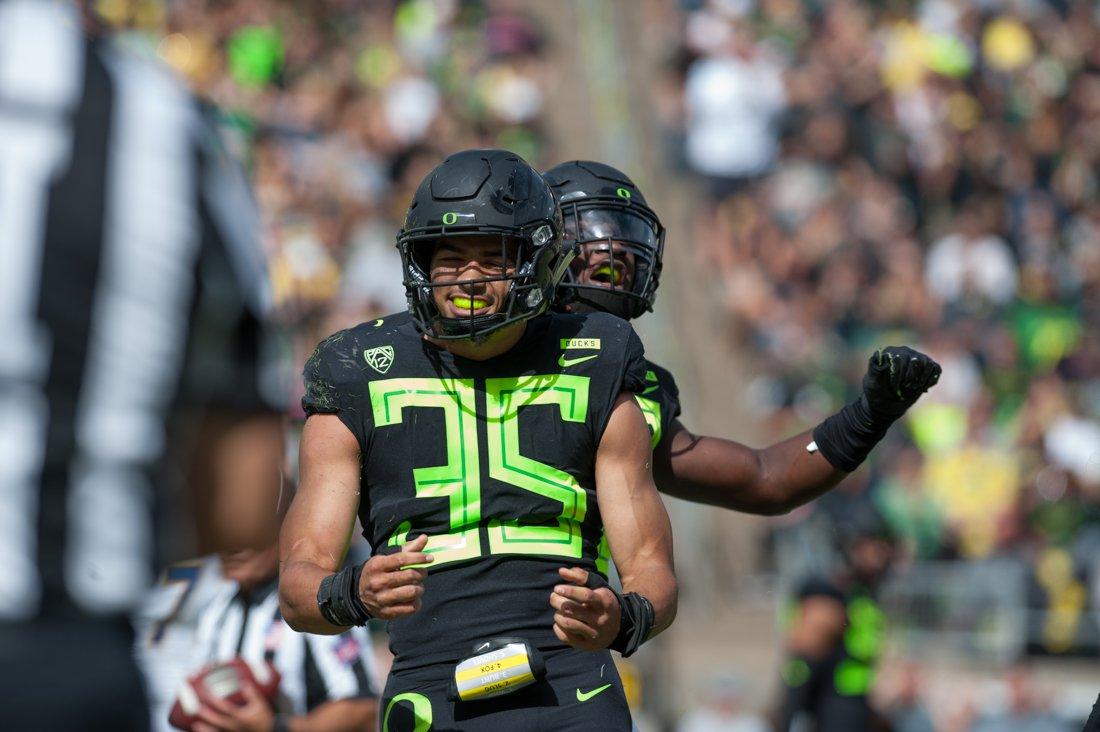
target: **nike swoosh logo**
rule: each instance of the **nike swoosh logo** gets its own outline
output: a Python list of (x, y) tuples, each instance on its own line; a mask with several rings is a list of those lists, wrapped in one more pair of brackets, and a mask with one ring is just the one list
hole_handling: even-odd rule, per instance
[(582, 692), (578, 687), (576, 690), (576, 697), (579, 702), (584, 702), (599, 694), (612, 686), (610, 683), (587, 692)]
[(382, 319), (377, 319), (374, 324), (374, 327), (379, 327), (383, 324), (384, 320)]
[(598, 354), (572, 359), (566, 359), (563, 353), (558, 360), (558, 364), (561, 368), (565, 368), (574, 365), (593, 359), (597, 358)]
[(644, 395), (654, 392), (660, 388), (659, 384), (647, 388), (640, 393)]

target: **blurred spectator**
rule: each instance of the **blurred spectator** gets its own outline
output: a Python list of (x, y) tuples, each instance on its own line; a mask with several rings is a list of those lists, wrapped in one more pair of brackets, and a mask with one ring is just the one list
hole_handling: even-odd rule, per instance
[(1003, 709), (980, 715), (971, 726), (971, 732), (1069, 732), (1075, 727), (1053, 715), (1044, 702), (1040, 691), (1035, 688), (1028, 672), (1021, 667), (1010, 672), (1006, 680), (1007, 696)]
[(889, 720), (894, 732), (935, 732), (933, 721), (921, 698), (922, 694), (922, 680), (918, 669), (915, 665), (909, 664), (904, 668), (894, 697), (886, 708), (885, 715)]
[(732, 24), (718, 25), (727, 31), (720, 37), (706, 41), (715, 46), (713, 55), (699, 59), (688, 69), (685, 91), (687, 115), (687, 158), (692, 168), (710, 178), (715, 192), (719, 194), (734, 190), (739, 183), (749, 181), (770, 169), (779, 150), (775, 119), (785, 100), (779, 66), (746, 31)]
[(717, 676), (710, 681), (701, 695), (699, 706), (681, 718), (676, 728), (677, 732), (766, 732), (768, 728), (762, 717), (745, 710), (745, 685), (743, 680), (734, 676)]
[(944, 542), (944, 514), (927, 491), (921, 471), (921, 454), (914, 448), (910, 447), (900, 451), (885, 463), (882, 477), (874, 491), (874, 500), (890, 529), (902, 544), (904, 553), (912, 557), (930, 559), (938, 557)]
[(926, 269), (929, 288), (939, 298), (950, 305), (973, 296), (999, 304), (1009, 302), (1016, 293), (1017, 273), (1012, 254), (1005, 240), (990, 232), (992, 221), (984, 221), (980, 211), (984, 203), (964, 202), (958, 217), (956, 230), (935, 242), (928, 253)]

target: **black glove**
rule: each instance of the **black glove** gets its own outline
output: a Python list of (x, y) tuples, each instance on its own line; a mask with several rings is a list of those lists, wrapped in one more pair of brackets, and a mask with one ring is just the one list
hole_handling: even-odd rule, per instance
[(876, 422), (892, 423), (917, 401), (921, 395), (938, 382), (942, 368), (930, 357), (906, 346), (892, 346), (875, 352), (869, 359), (868, 370), (863, 379), (863, 394), (869, 411)]
[(837, 469), (852, 472), (864, 461), (871, 450), (885, 435), (889, 427), (926, 391), (938, 381), (942, 368), (929, 357), (908, 347), (889, 347), (875, 353), (870, 359), (868, 371), (863, 380), (863, 394), (836, 414), (828, 418), (813, 430), (814, 443), (828, 461)]

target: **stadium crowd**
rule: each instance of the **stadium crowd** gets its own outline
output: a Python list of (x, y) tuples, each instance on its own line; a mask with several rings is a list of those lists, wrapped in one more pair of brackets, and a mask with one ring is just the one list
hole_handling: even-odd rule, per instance
[(715, 2), (682, 2), (681, 35), (671, 70), (680, 91), (664, 121), (679, 162), (703, 178), (711, 197), (694, 236), (702, 261), (719, 273), (732, 343), (759, 358), (760, 374), (747, 393), (758, 417), (782, 435), (817, 419), (850, 394), (870, 347), (915, 336), (945, 368), (941, 386), (915, 409), (888, 449), (877, 451), (868, 475), (787, 519), (777, 533), (840, 520), (853, 502), (873, 501), (911, 559), (987, 560), (1004, 556), (1028, 564), (1034, 602), (1046, 612), (1035, 643), (1050, 653), (1095, 646), (1097, 636), (1089, 611), (1100, 606), (1100, 337), (1100, 205), (1096, 196), (1100, 142), (1100, 25), (1092, 2), (884, 3)]
[(115, 27), (130, 28), (136, 45), (150, 48), (189, 79), (197, 92), (216, 107), (222, 125), (251, 171), (261, 212), (279, 317), (294, 336), (293, 362), (301, 364), (320, 337), (371, 316), (405, 308), (400, 262), (392, 240), (417, 182), (448, 152), (470, 147), (501, 146), (535, 160), (544, 142), (541, 117), (549, 64), (544, 62), (541, 30), (511, 3), (416, 0), (365, 3), (352, 0), (300, 3), (271, 0), (160, 2), (153, 0), (98, 0), (95, 8)]

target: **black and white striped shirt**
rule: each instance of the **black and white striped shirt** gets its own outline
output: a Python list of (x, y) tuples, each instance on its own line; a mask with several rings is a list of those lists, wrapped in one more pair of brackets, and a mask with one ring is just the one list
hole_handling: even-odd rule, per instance
[(164, 68), (83, 34), (76, 5), (52, 0), (0, 0), (0, 426), (0, 620), (118, 614), (131, 608), (153, 579), (155, 478), (168, 448), (167, 423), (182, 401), (253, 411), (275, 408), (260, 372), (260, 321), (268, 298), (253, 206), (239, 171), (223, 154), (193, 99)]
[(278, 670), (281, 678), (276, 706), (279, 712), (294, 716), (304, 715), (326, 702), (354, 698), (376, 698), (378, 694), (378, 677), (368, 631), (364, 628), (352, 628), (339, 635), (315, 635), (293, 631), (280, 616), (276, 583), (273, 579), (269, 584), (248, 594), (240, 592), (234, 583), (207, 607), (200, 618), (196, 641), (195, 671), (204, 666), (238, 657), (257, 665), (268, 659)]

